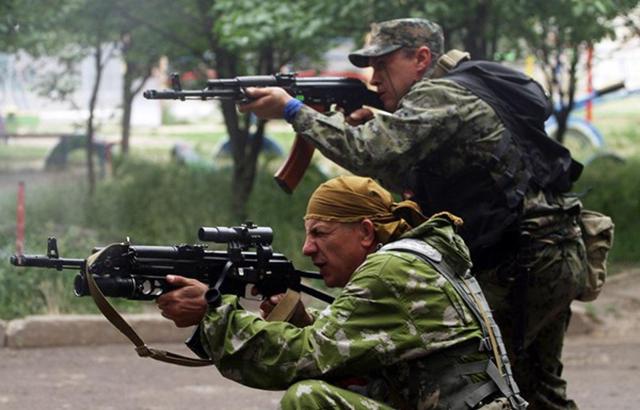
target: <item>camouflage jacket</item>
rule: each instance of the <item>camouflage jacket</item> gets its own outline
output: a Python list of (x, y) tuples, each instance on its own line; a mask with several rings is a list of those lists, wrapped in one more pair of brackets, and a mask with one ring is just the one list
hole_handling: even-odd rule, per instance
[[(472, 314), (449, 282), (430, 265), (408, 252), (387, 251), (370, 254), (332, 304), (319, 314), (312, 325), (302, 328), (283, 322), (267, 322), (250, 312), (243, 310), (235, 296), (225, 295), (221, 307), (210, 309), (200, 326), (200, 339), (207, 353), (224, 376), (248, 386), (266, 389), (285, 389), (299, 379), (321, 379), (333, 382), (352, 377), (365, 377), (367, 382), (366, 394), (377, 400), (390, 402), (388, 382), (392, 382), (400, 396), (413, 408), (431, 408), (438, 404), (438, 399), (465, 386), (462, 379), (444, 381), (441, 377), (453, 363), (486, 360), (488, 355), (477, 351), (481, 331)], [(438, 250), (453, 269), (467, 270), (470, 265), (468, 250), (459, 236), (455, 235), (449, 219), (436, 216), (404, 236), (421, 238)], [(455, 349), (463, 345), (472, 347), (459, 354)], [(484, 380), (483, 375), (474, 376)]]
[(321, 114), (306, 106), (297, 114), (292, 124), (296, 132), (308, 139), (330, 160), (358, 175), (371, 176), (378, 180), (387, 188), (400, 193), (406, 188), (408, 176), (419, 161), (439, 152), (443, 147), (447, 149), (447, 156), (437, 158), (448, 172), (455, 172), (493, 153), (494, 147), (500, 140), (504, 127), (491, 107), (465, 88), (449, 80), (443, 79), (434, 80), (424, 79), (414, 85), (400, 101), (398, 108), (394, 113), (378, 112), (373, 119), (362, 125), (354, 127), (347, 124), (342, 113)]

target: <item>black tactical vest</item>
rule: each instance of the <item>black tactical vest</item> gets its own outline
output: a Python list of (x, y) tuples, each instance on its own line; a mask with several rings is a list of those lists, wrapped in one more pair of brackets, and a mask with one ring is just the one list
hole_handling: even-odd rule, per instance
[(495, 150), (457, 173), (451, 173), (441, 159), (447, 157), (449, 149), (446, 145), (419, 163), (414, 170), (409, 187), (426, 215), (446, 210), (463, 218), (464, 224), (459, 233), (469, 246), (475, 266), (491, 264), (489, 260), (500, 259), (500, 254), (514, 249), (518, 238), (518, 222), (521, 216), (523, 198), (529, 189), (540, 189), (555, 192), (566, 192), (581, 173), (582, 165), (573, 160), (568, 150), (547, 135), (544, 129), (544, 122), (551, 113), (551, 106), (548, 98), (539, 84), (526, 75), (496, 63), (483, 61), (464, 61), (442, 78), (453, 81), (467, 89), (492, 107), (506, 128)]

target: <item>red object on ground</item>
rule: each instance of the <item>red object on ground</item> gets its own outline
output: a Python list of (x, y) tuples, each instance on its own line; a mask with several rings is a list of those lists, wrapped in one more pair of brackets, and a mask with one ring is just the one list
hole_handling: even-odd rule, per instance
[(24, 245), (25, 223), (25, 186), (24, 182), (20, 181), (18, 185), (17, 203), (16, 216), (16, 254), (20, 255), (24, 253)]

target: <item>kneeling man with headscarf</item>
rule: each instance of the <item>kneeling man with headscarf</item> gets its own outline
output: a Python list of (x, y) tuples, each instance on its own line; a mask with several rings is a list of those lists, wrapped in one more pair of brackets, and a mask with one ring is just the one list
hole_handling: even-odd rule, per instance
[[(463, 221), (446, 212), (425, 219), (416, 203), (410, 201), (394, 202), (392, 195), (368, 177), (342, 176), (322, 184), (311, 196), (304, 219), (306, 236), (302, 251), (319, 269), (327, 286), (341, 288), (334, 302), (321, 311), (306, 308), (299, 302), (290, 321), (268, 321), (241, 307), (237, 296), (223, 295), (220, 306), (207, 306), (204, 295), (208, 286), (191, 279), (175, 276), (169, 280), (177, 289), (160, 297), (157, 302), (164, 316), (181, 326), (198, 325), (198, 343), (224, 376), (250, 387), (273, 390), (286, 390), (281, 402), (281, 408), (420, 409), (498, 409), (523, 408), (527, 404), (519, 397), (499, 333), (478, 284), (469, 272), (470, 264), (468, 249), (455, 230)], [(262, 315), (266, 316), (283, 297), (276, 295), (261, 303)]]

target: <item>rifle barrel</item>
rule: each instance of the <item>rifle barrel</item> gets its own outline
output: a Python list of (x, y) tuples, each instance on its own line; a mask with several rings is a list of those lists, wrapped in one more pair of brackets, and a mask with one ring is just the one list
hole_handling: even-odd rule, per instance
[(81, 270), (85, 265), (85, 261), (81, 259), (53, 258), (43, 255), (14, 255), (10, 257), (10, 263), (15, 266), (30, 267), (44, 267), (53, 268), (57, 270), (80, 268)]

